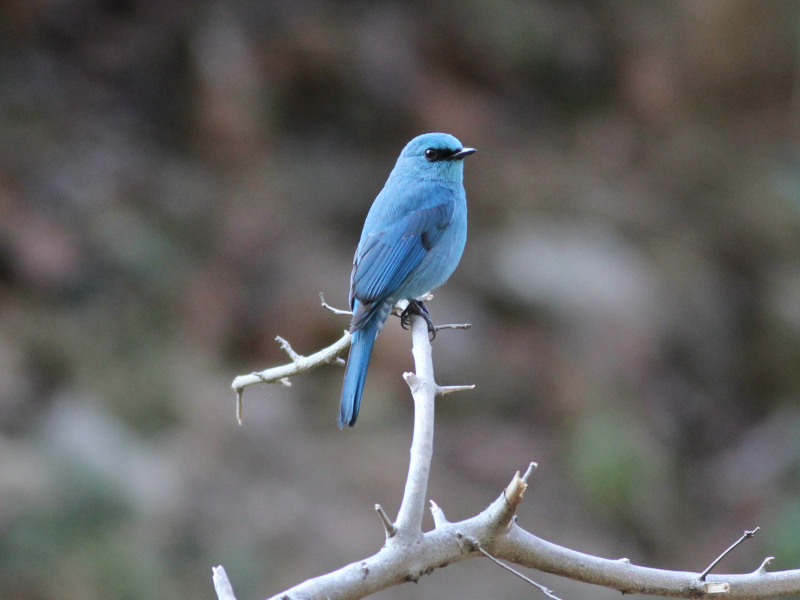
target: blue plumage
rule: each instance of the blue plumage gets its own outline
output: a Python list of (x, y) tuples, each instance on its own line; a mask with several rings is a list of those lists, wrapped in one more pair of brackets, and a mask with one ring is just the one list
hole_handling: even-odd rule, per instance
[(377, 196), (367, 216), (355, 255), (350, 285), (350, 304), (354, 314), (351, 323), (353, 338), (344, 381), (339, 413), (339, 427), (355, 425), (374, 341), (395, 303), (402, 299), (413, 299), (443, 284), (456, 269), (465, 245), (467, 230), (466, 196), (463, 186), (463, 158), (476, 151), (471, 148), (464, 148), (454, 136), (441, 133), (429, 133), (414, 138), (404, 148), (382, 191)]

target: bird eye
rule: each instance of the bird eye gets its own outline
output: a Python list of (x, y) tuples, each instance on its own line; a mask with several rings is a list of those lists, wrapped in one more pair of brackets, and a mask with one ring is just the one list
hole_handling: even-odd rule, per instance
[(434, 161), (436, 160), (438, 156), (438, 152), (433, 148), (427, 148), (424, 153), (425, 158), (429, 161)]

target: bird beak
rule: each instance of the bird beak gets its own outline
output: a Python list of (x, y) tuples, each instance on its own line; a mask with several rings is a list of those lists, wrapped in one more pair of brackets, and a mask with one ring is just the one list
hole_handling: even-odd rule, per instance
[(465, 158), (465, 157), (474, 153), (478, 150), (475, 149), (466, 147), (468, 148), (463, 148), (451, 155), (445, 160), (459, 160)]

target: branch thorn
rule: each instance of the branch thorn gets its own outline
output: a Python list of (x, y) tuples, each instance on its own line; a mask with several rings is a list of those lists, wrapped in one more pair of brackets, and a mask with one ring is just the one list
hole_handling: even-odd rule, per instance
[(221, 565), (216, 567), (212, 567), (212, 578), (217, 596), (218, 600), (236, 600), (232, 587), (224, 567)]
[(774, 557), (770, 556), (771, 557), (766, 557), (760, 566), (756, 571), (757, 573), (762, 574), (762, 575), (767, 573), (766, 568), (774, 559)]
[(475, 388), (474, 384), (470, 385), (461, 385), (441, 386), (437, 386), (437, 395), (444, 395), (455, 392), (467, 390), (471, 390)]
[(437, 529), (449, 523), (443, 511), (436, 502), (432, 499), (430, 499), (430, 508), (436, 530)]
[(387, 539), (392, 537), (397, 534), (397, 529), (388, 516), (380, 504), (375, 504), (375, 510), (380, 518), (384, 527)]
[(403, 377), (406, 382), (411, 390), (412, 394), (418, 389), (422, 382), (416, 374), (412, 372), (404, 372)]

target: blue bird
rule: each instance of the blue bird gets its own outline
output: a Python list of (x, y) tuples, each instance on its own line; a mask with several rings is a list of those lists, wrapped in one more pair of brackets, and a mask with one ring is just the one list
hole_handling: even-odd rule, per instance
[(420, 314), (426, 319), (430, 331), (436, 335), (425, 307), (414, 299), (446, 282), (459, 263), (467, 237), (467, 215), (466, 196), (463, 185), (463, 158), (475, 152), (474, 148), (466, 148), (452, 135), (441, 133), (428, 133), (412, 139), (402, 151), (384, 187), (374, 201), (366, 218), (354, 259), (350, 282), (350, 304), (353, 314), (350, 328), (352, 339), (340, 403), (338, 422), (340, 430), (345, 424), (353, 426), (357, 419), (366, 375), (375, 339), (395, 304), (406, 298), (412, 302), (400, 321), (406, 326), (411, 314)]

